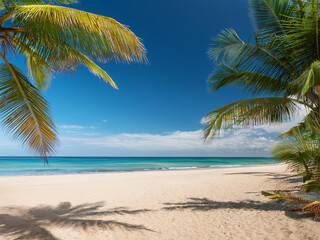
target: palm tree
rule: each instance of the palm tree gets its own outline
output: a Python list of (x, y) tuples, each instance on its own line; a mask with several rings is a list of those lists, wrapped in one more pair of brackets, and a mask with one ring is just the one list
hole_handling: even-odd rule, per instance
[[(224, 30), (215, 40), (208, 53), (216, 65), (216, 68), (209, 78), (209, 85), (212, 91), (216, 91), (228, 85), (236, 86), (245, 92), (251, 94), (254, 98), (234, 102), (208, 113), (204, 119), (205, 128), (203, 134), (205, 139), (211, 139), (222, 129), (226, 129), (236, 126), (248, 126), (289, 121), (297, 112), (301, 106), (307, 108), (312, 118), (320, 118), (320, 106), (319, 102), (320, 92), (320, 55), (319, 0), (249, 0), (250, 6), (250, 13), (254, 23), (254, 43), (244, 42), (233, 29)], [(302, 122), (299, 127), (303, 129), (304, 123)], [(288, 134), (293, 133), (292, 129)]]
[[(59, 73), (70, 73), (76, 71), (82, 64), (95, 75), (117, 88), (116, 84), (106, 72), (93, 61), (104, 62), (111, 60), (126, 62), (146, 62), (145, 49), (138, 37), (125, 26), (110, 18), (70, 8), (62, 5), (77, 3), (77, 0), (0, 0), (0, 40), (1, 44), (0, 57), (4, 62), (0, 65), (0, 118), (5, 131), (41, 156), (45, 157), (54, 151), (58, 140), (54, 124), (50, 116), (48, 104), (41, 94), (41, 90), (46, 90), (54, 74)], [(31, 83), (21, 70), (7, 61), (8, 53), (21, 54), (25, 56), (29, 76), (35, 84)]]

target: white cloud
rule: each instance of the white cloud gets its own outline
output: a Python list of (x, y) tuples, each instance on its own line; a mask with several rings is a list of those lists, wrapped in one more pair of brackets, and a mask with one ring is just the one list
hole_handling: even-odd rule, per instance
[(267, 156), (271, 145), (276, 141), (271, 137), (261, 136), (260, 130), (248, 129), (243, 129), (233, 132), (226, 133), (224, 137), (219, 137), (209, 142), (204, 142), (201, 136), (201, 130), (195, 131), (177, 131), (169, 133), (161, 134), (135, 133), (134, 134), (128, 133), (119, 134), (100, 137), (62, 137), (62, 145), (67, 144), (69, 148), (72, 145), (87, 147), (86, 150), (95, 149), (95, 154), (108, 155), (112, 154), (113, 156), (130, 155), (167, 156), (202, 156), (225, 155), (241, 155), (245, 156), (252, 155)]
[(159, 134), (141, 133), (124, 133), (112, 135), (98, 136), (66, 136), (62, 137), (62, 149), (60, 152), (61, 155), (68, 154), (67, 147), (71, 149), (74, 147), (84, 151), (78, 154), (90, 155), (113, 156), (269, 156), (270, 149), (276, 141), (275, 137), (289, 129), (301, 121), (308, 111), (302, 109), (292, 121), (286, 123), (256, 126), (249, 128), (243, 128), (237, 127), (233, 129), (225, 131), (221, 131), (220, 137), (217, 137), (210, 142), (204, 142), (201, 136), (201, 130), (193, 131), (181, 131), (167, 132)]
[(64, 129), (84, 129), (85, 127), (77, 125), (60, 125), (57, 127)]
[(105, 123), (109, 121), (105, 119), (101, 121), (104, 122), (105, 122)]
[[(280, 124), (255, 126), (251, 128), (236, 128), (226, 131), (222, 131), (221, 135), (210, 142), (204, 142), (201, 136), (201, 130), (193, 131), (178, 131), (155, 134), (145, 133), (124, 133), (109, 135), (104, 134), (101, 132), (90, 130), (90, 127), (86, 127), (75, 125), (63, 125), (58, 127), (65, 129), (60, 137), (61, 143), (56, 155), (65, 156), (191, 156), (253, 156), (269, 156), (269, 152), (272, 145), (276, 142), (275, 137), (300, 122), (305, 114), (302, 110), (292, 122)], [(13, 143), (6, 137), (0, 135), (0, 153), (3, 155), (24, 155), (24, 151), (19, 143)], [(87, 131), (77, 131), (84, 128)]]

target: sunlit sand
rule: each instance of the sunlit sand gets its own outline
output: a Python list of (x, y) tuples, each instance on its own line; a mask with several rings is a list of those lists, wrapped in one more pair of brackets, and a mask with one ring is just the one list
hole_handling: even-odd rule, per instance
[(284, 211), (285, 207), (270, 200), (261, 195), (260, 190), (291, 189), (298, 186), (295, 179), (285, 172), (285, 165), (262, 165), (264, 166), (194, 170), (132, 172), (116, 173), (84, 174), (40, 176), (2, 177), (0, 181), (1, 190), (0, 203), (1, 208), (0, 223), (0, 231), (1, 239), (74, 239), (212, 239), (318, 239), (320, 235), (319, 223), (310, 218), (299, 218)]

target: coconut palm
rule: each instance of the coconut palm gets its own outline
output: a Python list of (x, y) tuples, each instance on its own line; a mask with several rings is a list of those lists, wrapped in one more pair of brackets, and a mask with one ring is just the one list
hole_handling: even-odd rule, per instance
[[(76, 3), (78, 0), (0, 0), (0, 41), (1, 45), (0, 56), (3, 62), (0, 66), (0, 118), (5, 131), (41, 156), (46, 156), (55, 150), (57, 140), (55, 126), (50, 116), (48, 104), (41, 94), (41, 90), (46, 90), (54, 74), (75, 72), (82, 64), (91, 72), (117, 89), (117, 86), (108, 74), (93, 61), (106, 62), (110, 60), (125, 62), (146, 62), (145, 49), (138, 37), (125, 26), (111, 18), (78, 10), (63, 5)], [(24, 55), (30, 79), (33, 80), (33, 85), (22, 71), (8, 61), (7, 54)]]
[[(216, 91), (228, 85), (236, 86), (245, 92), (251, 94), (253, 98), (234, 102), (208, 113), (204, 119), (205, 128), (203, 132), (204, 138), (211, 139), (222, 129), (227, 129), (236, 126), (248, 126), (289, 121), (298, 111), (302, 107), (307, 108), (311, 117), (319, 119), (320, 109), (319, 99), (320, 95), (320, 54), (319, 1), (315, 0), (249, 0), (250, 6), (250, 13), (254, 23), (254, 43), (243, 41), (233, 29), (224, 30), (215, 40), (208, 53), (216, 65), (215, 70), (208, 79), (211, 91)], [(300, 129), (305, 125), (301, 122)]]

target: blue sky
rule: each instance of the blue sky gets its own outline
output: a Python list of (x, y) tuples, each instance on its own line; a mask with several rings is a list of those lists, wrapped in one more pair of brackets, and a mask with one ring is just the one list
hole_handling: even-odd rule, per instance
[[(119, 86), (119, 90), (115, 90), (92, 75), (84, 68), (69, 76), (56, 76), (45, 95), (50, 103), (61, 141), (56, 154), (62, 156), (229, 156), (267, 156), (276, 135), (292, 125), (292, 123), (275, 126), (264, 126), (254, 129), (245, 129), (228, 133), (210, 143), (204, 143), (200, 137), (201, 119), (207, 112), (234, 101), (248, 97), (235, 88), (227, 87), (216, 93), (209, 93), (206, 80), (213, 68), (206, 54), (213, 38), (224, 28), (234, 28), (244, 40), (247, 40), (253, 29), (250, 19), (247, 0), (174, 0), (151, 1), (147, 0), (120, 0), (114, 1), (102, 0), (89, 1), (82, 0), (75, 8), (111, 17), (128, 26), (138, 36), (142, 39), (148, 51), (149, 65), (108, 63), (101, 65)], [(11, 142), (10, 137), (0, 134), (0, 154), (8, 156), (33, 154), (24, 150), (20, 144)], [(23, 61), (11, 60), (24, 70)]]

